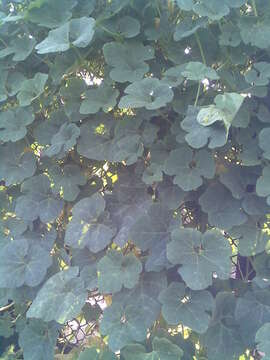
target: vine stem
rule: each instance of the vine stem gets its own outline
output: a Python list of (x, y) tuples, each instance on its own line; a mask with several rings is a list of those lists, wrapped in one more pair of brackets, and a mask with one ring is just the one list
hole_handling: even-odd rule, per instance
[(196, 41), (198, 45), (202, 59), (203, 63), (206, 65), (206, 60), (202, 46), (199, 36), (196, 31), (195, 34)]
[(14, 304), (14, 302), (11, 303), (5, 306), (0, 308), (0, 313), (5, 311), (11, 308)]
[(258, 13), (256, 5), (256, 1), (255, 0), (251, 0), (253, 9), (254, 11), (255, 17), (258, 17)]
[(201, 89), (201, 82), (199, 82), (197, 91), (196, 98), (194, 103), (194, 107), (196, 107), (198, 103), (199, 98)]

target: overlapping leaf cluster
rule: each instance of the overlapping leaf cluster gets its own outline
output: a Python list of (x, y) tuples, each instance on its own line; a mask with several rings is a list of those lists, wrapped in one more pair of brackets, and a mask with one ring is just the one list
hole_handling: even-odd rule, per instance
[[(235, 360), (247, 351), (258, 358), (260, 350), (270, 359), (269, 331), (270, 317), (269, 215), (270, 211), (270, 5), (268, 0), (13, 0), (1, 0), (0, 5), (0, 326), (0, 358), (34, 360), (73, 359), (172, 360), (184, 359)], [(89, 339), (73, 350), (64, 342), (65, 324), (74, 318), (88, 323), (94, 331)]]

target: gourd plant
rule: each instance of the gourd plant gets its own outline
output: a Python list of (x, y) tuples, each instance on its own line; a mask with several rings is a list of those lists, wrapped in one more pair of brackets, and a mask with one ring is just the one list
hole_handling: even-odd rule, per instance
[[(270, 358), (269, 334), (270, 312), (269, 219), (270, 207), (270, 110), (268, 93), (270, 76), (270, 4), (267, 0), (14, 0), (1, 0), (0, 5), (0, 204), (0, 313), (1, 359), (49, 360), (56, 359), (188, 360), (197, 359), (222, 360)], [(72, 348), (67, 337), (67, 325), (73, 322), (83, 324), (87, 336)]]

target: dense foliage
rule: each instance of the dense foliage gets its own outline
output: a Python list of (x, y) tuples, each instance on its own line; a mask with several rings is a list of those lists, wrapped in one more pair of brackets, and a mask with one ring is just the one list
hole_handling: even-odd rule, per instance
[(270, 194), (270, 0), (22, 0), (1, 0), (0, 5), (0, 338), (0, 359), (50, 360), (54, 359), (145, 360), (209, 360), (270, 359), (270, 234), (269, 230)]

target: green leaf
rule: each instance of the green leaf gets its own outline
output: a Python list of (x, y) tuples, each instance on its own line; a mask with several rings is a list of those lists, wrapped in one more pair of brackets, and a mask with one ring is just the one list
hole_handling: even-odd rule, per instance
[(203, 184), (203, 177), (210, 179), (214, 177), (215, 173), (215, 164), (214, 160), (211, 155), (207, 150), (202, 150), (194, 154), (190, 149), (186, 147), (181, 147), (183, 148), (176, 149), (171, 152), (168, 158), (165, 162), (164, 171), (169, 175), (175, 175), (173, 182), (185, 191), (195, 190)]
[(221, 31), (222, 31), (219, 37), (219, 44), (222, 46), (228, 46), (235, 47), (239, 46), (241, 42), (241, 38), (239, 29), (236, 25), (230, 24), (225, 24), (221, 26)]
[(165, 203), (166, 201), (166, 204), (170, 210), (173, 210), (179, 208), (179, 207), (184, 201), (186, 194), (185, 192), (181, 190), (178, 186), (174, 185), (173, 185), (171, 181), (166, 180), (164, 181), (158, 185), (157, 189), (158, 193), (158, 198), (160, 199), (161, 203)]
[(169, 340), (165, 338), (161, 338), (155, 337), (152, 342), (153, 352), (157, 354), (158, 359), (163, 360), (177, 360), (182, 358), (183, 354), (183, 352), (181, 348), (174, 344)]
[(219, 78), (217, 72), (213, 69), (209, 67), (208, 67), (202, 63), (198, 62), (189, 62), (184, 68), (182, 72), (182, 76), (186, 77), (189, 80), (197, 81), (201, 81), (207, 78), (211, 80), (218, 80)]
[(105, 208), (105, 202), (103, 198), (100, 194), (96, 193), (90, 197), (83, 199), (76, 203), (72, 209), (72, 219), (69, 223), (66, 230), (65, 239), (66, 244), (75, 248), (82, 248), (86, 247), (92, 252), (96, 253), (104, 249), (111, 241), (115, 233), (115, 229), (112, 223), (108, 217), (108, 214), (104, 212)]
[(13, 335), (14, 331), (12, 319), (11, 315), (8, 313), (4, 313), (4, 314), (0, 316), (0, 337), (7, 338), (11, 337)]
[(182, 266), (177, 270), (189, 287), (193, 290), (201, 290), (206, 288), (212, 284), (212, 280), (213, 272), (216, 272), (217, 276), (222, 279), (227, 279), (230, 277), (231, 267), (231, 262), (230, 258), (231, 254), (231, 248), (229, 243), (220, 232), (213, 230), (208, 231), (202, 235), (199, 231), (192, 229), (176, 229), (172, 231), (172, 240), (167, 246), (167, 257), (170, 262), (175, 265), (181, 264)]
[(105, 310), (101, 323), (100, 328), (102, 334), (109, 334), (109, 339), (108, 343), (112, 351), (116, 351), (120, 349), (129, 343), (133, 341), (142, 341), (146, 336), (147, 330), (142, 320), (142, 312), (139, 308), (139, 303), (137, 306), (131, 305), (123, 307), (119, 304), (115, 303)]
[(124, 359), (127, 360), (159, 360), (159, 358), (156, 352), (147, 353), (145, 348), (143, 345), (137, 344), (131, 344), (126, 346), (121, 350), (121, 354), (122, 354)]
[(26, 19), (41, 26), (52, 28), (57, 27), (65, 22), (71, 18), (72, 14), (72, 10), (75, 6), (77, 4), (77, 0), (65, 0), (61, 1), (61, 4), (52, 0), (45, 0), (47, 1), (40, 0), (36, 0), (31, 2), (26, 15)]
[(99, 348), (91, 347), (92, 348), (87, 348), (79, 354), (78, 360), (117, 360), (117, 358), (115, 354), (106, 348), (101, 350), (101, 352)]
[(202, 125), (197, 122), (197, 117), (199, 110), (189, 105), (186, 116), (181, 124), (182, 129), (189, 133), (185, 137), (185, 139), (190, 146), (196, 149), (203, 148), (206, 144), (211, 149), (217, 148), (225, 145), (227, 141), (227, 132), (224, 126), (220, 126), (219, 122), (208, 127)]
[(7, 305), (10, 295), (10, 289), (6, 288), (0, 288), (0, 307)]
[[(235, 315), (236, 319), (239, 323), (239, 327), (240, 333), (246, 344), (250, 347), (255, 341), (255, 337), (256, 333), (259, 329), (265, 323), (270, 321), (270, 294), (269, 289), (261, 290), (251, 291), (247, 292), (244, 296), (238, 299), (235, 311)], [(244, 325), (243, 320), (245, 323)]]
[(94, 11), (96, 4), (96, 0), (81, 0), (76, 6), (74, 10), (77, 16), (77, 13), (79, 16), (86, 15), (92, 15), (90, 14)]
[(52, 260), (49, 252), (42, 248), (37, 244), (30, 244), (24, 237), (13, 241), (8, 244), (1, 250), (0, 257), (0, 271), (1, 275), (0, 282), (0, 287), (5, 287), (14, 288), (19, 287), (25, 284), (32, 287), (36, 286), (41, 283), (45, 276), (48, 268), (52, 265)]
[(17, 183), (20, 183), (27, 178), (33, 176), (36, 170), (36, 160), (34, 154), (31, 152), (24, 152), (25, 147), (23, 142), (17, 142), (15, 143), (9, 143), (4, 146), (0, 146), (0, 179), (4, 179), (7, 186), (13, 185)]
[(189, 11), (193, 9), (194, 4), (194, 0), (176, 0), (177, 4), (181, 10)]
[(61, 51), (62, 52), (67, 51), (71, 45), (81, 48), (88, 46), (92, 39), (94, 35), (95, 20), (93, 18), (81, 17), (82, 18), (73, 19), (54, 30), (50, 30), (47, 37), (41, 42), (35, 46), (35, 48), (39, 54), (43, 54), (57, 52)]
[(140, 33), (140, 23), (136, 18), (129, 16), (124, 16), (118, 19), (116, 19), (110, 20), (104, 24), (105, 28), (109, 30), (110, 32), (122, 37), (127, 38), (132, 38), (136, 36)]
[(9, 46), (4, 49), (0, 50), (0, 58), (3, 58), (7, 56), (12, 54), (13, 55), (12, 60), (15, 61), (23, 61), (31, 54), (36, 42), (35, 38), (24, 35), (23, 37), (19, 37), (12, 40)]
[(267, 197), (267, 202), (269, 206), (270, 204), (270, 187), (269, 183), (270, 177), (270, 166), (268, 165), (263, 168), (262, 174), (258, 179), (256, 185), (256, 192), (258, 195), (263, 197)]
[(238, 26), (239, 26), (242, 39), (245, 44), (250, 44), (257, 47), (261, 49), (267, 49), (270, 45), (270, 26), (267, 20), (260, 19), (260, 21), (255, 17), (243, 16), (239, 17)]
[(266, 323), (257, 331), (256, 336), (257, 349), (265, 354), (264, 357), (270, 357), (270, 342), (269, 340), (270, 322)]
[(101, 334), (109, 336), (108, 343), (109, 346), (112, 351), (117, 351), (133, 341), (143, 341), (146, 337), (148, 328), (152, 325), (159, 313), (160, 308), (158, 303), (150, 297), (142, 294), (138, 296), (132, 292), (124, 295), (120, 293), (113, 297), (113, 302), (111, 306), (105, 309), (100, 326)]
[(54, 354), (54, 350), (56, 343), (58, 335), (58, 328), (57, 324), (53, 323), (46, 323), (36, 319), (30, 319), (29, 322), (19, 334), (19, 345), (23, 350), (24, 360), (47, 360), (53, 358)]
[(66, 152), (76, 145), (77, 141), (78, 136), (79, 138), (80, 132), (80, 128), (79, 128), (74, 124), (72, 124), (64, 123), (60, 128), (58, 132), (54, 135), (53, 136), (51, 140), (51, 146), (43, 151), (41, 155), (51, 157), (56, 156), (60, 159), (64, 157)]
[(114, 123), (107, 118), (103, 120), (93, 121), (84, 124), (81, 128), (81, 134), (82, 134), (78, 143), (78, 153), (90, 159), (101, 160), (106, 160), (114, 162), (118, 162), (125, 161), (129, 165), (137, 161), (137, 158), (142, 155), (143, 152), (142, 139), (139, 132), (139, 127), (141, 124), (141, 120), (127, 117), (120, 120), (114, 129)]
[(132, 84), (128, 86), (125, 90), (126, 95), (121, 98), (118, 105), (120, 109), (129, 108), (135, 108), (144, 107), (148, 110), (154, 110), (165, 106), (167, 103), (172, 101), (173, 97), (173, 92), (168, 85), (163, 83), (159, 80), (155, 78), (146, 78), (140, 81), (136, 81)]
[(164, 337), (155, 337), (152, 342), (153, 351), (147, 353), (144, 346), (138, 344), (134, 344), (126, 346), (121, 352), (125, 360), (179, 360), (183, 357), (183, 352), (181, 348), (180, 348), (168, 339)]
[(27, 133), (27, 130), (26, 126), (31, 124), (34, 120), (34, 115), (31, 108), (21, 108), (19, 107), (14, 110), (9, 110), (1, 112), (0, 117), (0, 140), (6, 142), (10, 141), (15, 142), (25, 137)]
[(59, 200), (53, 197), (49, 178), (45, 175), (41, 174), (30, 178), (24, 181), (21, 186), (21, 191), (23, 195), (17, 198), (16, 204), (15, 211), (18, 216), (25, 220), (33, 221), (39, 217), (42, 222), (46, 223), (55, 220), (61, 212), (63, 203)]
[(227, 187), (231, 192), (234, 198), (239, 199), (244, 198), (247, 194), (247, 189), (250, 187), (254, 187), (259, 173), (258, 168), (235, 166), (231, 166), (230, 168), (226, 168), (220, 175), (220, 179), (221, 183)]
[(157, 203), (152, 205), (149, 209), (146, 214), (142, 214), (132, 226), (129, 235), (132, 240), (140, 249), (144, 251), (151, 248), (155, 245), (160, 242), (165, 242), (168, 237), (169, 233), (170, 211), (166, 207), (162, 205)]
[[(185, 17), (180, 23), (178, 23), (175, 29), (174, 38), (175, 41), (179, 41), (192, 35), (196, 33), (197, 30), (206, 25), (206, 20), (204, 19), (198, 19), (194, 21), (190, 18), (189, 17)], [(188, 70), (186, 71), (190, 71), (193, 68), (195, 70), (199, 69), (204, 70), (205, 66), (204, 67), (200, 66), (204, 64), (198, 65), (201, 63), (189, 63)], [(213, 76), (214, 75), (218, 75), (214, 73), (215, 72), (210, 70), (209, 74)]]
[(65, 116), (64, 112), (60, 111), (56, 111), (50, 114), (50, 118), (41, 122), (34, 128), (33, 133), (35, 139), (38, 143), (42, 145), (46, 145), (50, 144), (53, 136), (58, 132), (60, 128), (67, 120), (66, 116)]
[(86, 178), (77, 165), (66, 165), (62, 168), (56, 165), (50, 169), (49, 168), (49, 173), (54, 183), (53, 192), (56, 193), (62, 193), (64, 200), (69, 201), (74, 201), (79, 194), (80, 190), (79, 186), (82, 186), (86, 184), (87, 180)]
[(245, 4), (245, 0), (225, 0), (225, 3), (231, 8), (239, 8), (243, 5)]
[(35, 48), (39, 54), (43, 54), (56, 52), (60, 51), (63, 52), (68, 50), (70, 46), (69, 39), (69, 25), (67, 22), (58, 28), (53, 30), (49, 30), (48, 37), (46, 38), (41, 42), (36, 45)]
[(262, 252), (263, 252), (268, 245), (269, 239), (269, 235), (255, 222), (249, 221), (241, 226), (233, 227), (230, 233), (233, 238), (239, 238), (238, 251), (243, 256), (253, 256)]
[(209, 313), (213, 310), (214, 302), (211, 294), (207, 291), (188, 291), (183, 283), (172, 282), (167, 289), (163, 290), (159, 296), (159, 300), (162, 304), (162, 314), (164, 318), (169, 324), (174, 325), (182, 324), (199, 333), (204, 333), (207, 329), (211, 320)]
[(247, 216), (243, 211), (241, 207), (241, 202), (233, 198), (229, 190), (219, 183), (215, 183), (217, 184), (210, 185), (204, 193), (200, 198), (199, 203), (201, 207), (204, 212), (208, 213), (208, 220), (211, 225), (223, 229), (229, 229), (235, 226), (241, 225), (247, 221)]
[(245, 80), (249, 83), (253, 85), (259, 86), (263, 86), (268, 85), (270, 77), (270, 64), (266, 62), (258, 62), (253, 65), (253, 69), (252, 69), (245, 74)]
[(216, 20), (217, 21), (221, 19), (225, 16), (229, 14), (230, 10), (229, 6), (224, 2), (220, 3), (220, 1), (216, 0), (203, 0), (199, 2), (201, 3), (196, 3), (193, 7), (193, 11), (197, 13), (198, 15), (202, 16), (206, 16), (210, 19), (215, 21)]
[(269, 142), (270, 128), (266, 128), (268, 127), (262, 129), (259, 135), (259, 145), (262, 150), (263, 150), (263, 154), (264, 158), (269, 159), (270, 159), (270, 149)]
[(38, 293), (32, 304), (27, 312), (27, 318), (36, 318), (41, 319), (47, 322), (54, 320), (63, 325), (67, 320), (71, 320), (72, 318), (77, 316), (84, 304), (87, 296), (87, 293), (85, 289), (83, 280), (78, 277), (79, 270), (78, 267), (71, 267), (67, 270), (58, 272), (47, 280)]
[(7, 79), (6, 86), (7, 92), (9, 96), (15, 96), (20, 90), (23, 83), (26, 79), (24, 75), (20, 72), (13, 71), (15, 72), (10, 72)]
[(204, 126), (209, 126), (217, 122), (222, 122), (225, 127), (227, 132), (228, 137), (228, 132), (232, 123), (244, 100), (243, 96), (236, 93), (226, 93), (223, 95), (217, 95), (214, 100), (216, 105), (211, 105), (200, 110), (197, 116), (198, 123)]
[(80, 114), (96, 114), (101, 108), (105, 112), (107, 112), (114, 108), (117, 102), (117, 99), (119, 95), (119, 91), (109, 86), (104, 85), (100, 85), (100, 86), (86, 91), (85, 98), (82, 103), (80, 107)]
[(70, 30), (69, 28), (70, 34), (70, 40), (72, 45), (81, 48), (88, 46), (92, 39), (94, 35), (95, 29), (94, 30), (95, 24), (95, 19), (92, 18), (82, 17), (77, 19), (72, 19), (70, 22)]
[(6, 87), (5, 87), (9, 72), (2, 68), (0, 68), (1, 69), (0, 80), (0, 102), (4, 101), (6, 100), (8, 96)]
[(84, 280), (85, 286), (87, 290), (92, 291), (98, 287), (97, 276), (97, 265), (96, 263), (92, 263), (94, 264), (84, 266), (80, 273), (80, 277)]
[(148, 46), (145, 46), (141, 43), (132, 41), (127, 43), (120, 43), (116, 42), (106, 43), (103, 47), (103, 51), (106, 63), (114, 68), (110, 72), (110, 76), (112, 80), (119, 82), (132, 82), (140, 80), (143, 76), (149, 69), (148, 65), (145, 61), (154, 58), (154, 51), (152, 47)]
[(21, 88), (17, 96), (17, 98), (19, 102), (22, 107), (30, 105), (33, 101), (39, 97), (44, 91), (45, 85), (48, 79), (48, 75), (43, 73), (36, 73), (34, 77), (34, 78), (26, 80), (22, 83)]
[(211, 323), (208, 330), (201, 338), (203, 344), (207, 350), (207, 359), (212, 360), (220, 359), (223, 360), (227, 360), (238, 359), (241, 354), (243, 354), (246, 348), (239, 332), (239, 325), (236, 320), (234, 314), (236, 302), (235, 296), (230, 292), (219, 292), (216, 297), (215, 302), (215, 309)]
[(98, 287), (100, 292), (105, 293), (114, 293), (120, 291), (123, 286), (129, 289), (133, 288), (138, 282), (140, 273), (142, 272), (142, 267), (141, 263), (133, 254), (129, 254), (125, 256), (122, 255), (122, 253), (115, 250), (111, 250), (99, 261), (97, 269), (99, 273), (98, 280)]
[(184, 80), (183, 75), (182, 77), (182, 72), (185, 66), (186, 65), (179, 65), (170, 68), (164, 72), (162, 81), (172, 87), (176, 87), (180, 85)]
[(85, 80), (77, 78), (73, 78), (66, 82), (65, 86), (61, 87), (60, 94), (63, 99), (64, 105), (62, 110), (68, 118), (68, 122), (78, 123), (87, 116), (80, 114), (79, 110), (81, 105), (81, 100), (87, 88)]

